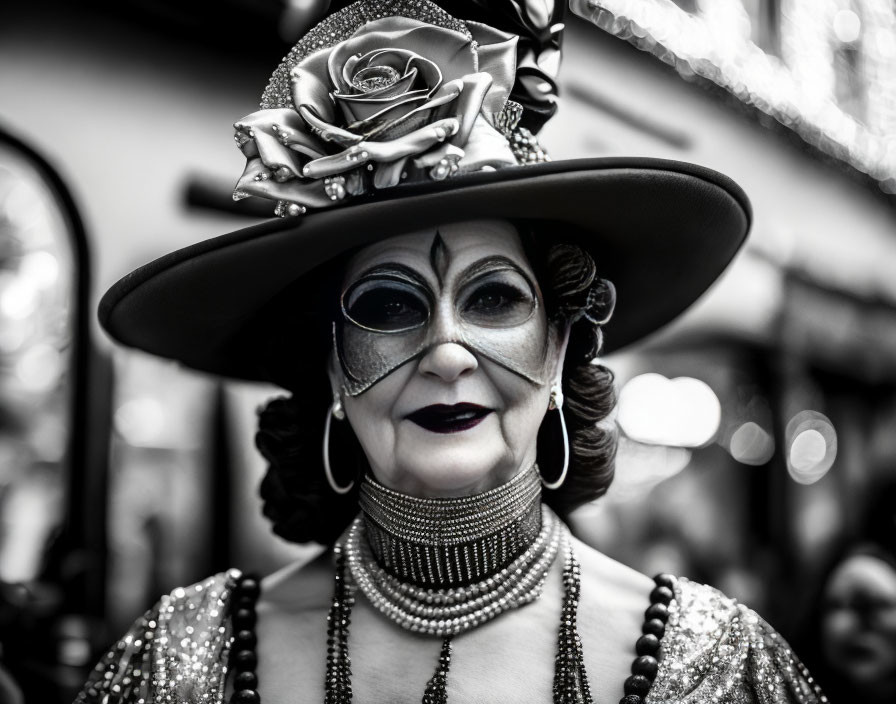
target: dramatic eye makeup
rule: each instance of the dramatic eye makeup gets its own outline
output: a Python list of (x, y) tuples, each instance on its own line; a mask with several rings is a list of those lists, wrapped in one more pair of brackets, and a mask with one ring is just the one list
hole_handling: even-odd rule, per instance
[[(428, 348), (443, 339), (455, 342), (536, 384), (543, 384), (544, 362), (547, 345), (547, 328), (537, 313), (539, 306), (537, 286), (527, 272), (511, 259), (499, 255), (483, 257), (453, 275), (446, 247), (435, 247), (434, 261), (443, 267), (434, 271), (435, 281), (412, 267), (394, 262), (379, 264), (361, 273), (347, 287), (341, 297), (342, 322), (334, 325), (334, 343), (345, 374), (344, 388), (349, 395), (356, 396), (399, 367), (425, 353)], [(438, 310), (438, 325), (434, 325)]]
[(471, 324), (487, 327), (509, 327), (519, 325), (527, 321), (534, 313), (537, 308), (537, 296), (533, 285), (521, 270), (509, 261), (502, 259), (490, 259), (475, 265), (465, 274), (456, 303), (460, 317)]
[(342, 310), (347, 319), (362, 328), (376, 332), (389, 333), (402, 332), (422, 326), (428, 321), (432, 307), (431, 295), (427, 287), (411, 272), (400, 269), (373, 269), (347, 288), (342, 297)]

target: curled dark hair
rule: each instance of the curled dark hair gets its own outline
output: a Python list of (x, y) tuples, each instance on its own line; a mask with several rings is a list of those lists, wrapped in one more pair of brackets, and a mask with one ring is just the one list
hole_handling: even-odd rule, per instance
[[(538, 273), (551, 321), (561, 329), (571, 326), (563, 373), (564, 412), (570, 441), (569, 475), (559, 489), (544, 491), (544, 501), (563, 517), (578, 506), (604, 495), (613, 479), (616, 439), (614, 428), (603, 423), (616, 403), (612, 372), (594, 361), (602, 342), (602, 331), (594, 322), (605, 318), (612, 307), (613, 287), (599, 277), (592, 257), (575, 245), (558, 244), (529, 258), (535, 264), (543, 262)], [(303, 371), (301, 387), (287, 383), (295, 395), (273, 399), (260, 411), (256, 445), (270, 465), (260, 487), (264, 514), (271, 522), (275, 533), (288, 541), (333, 544), (357, 512), (357, 485), (347, 494), (337, 495), (330, 489), (324, 474), (321, 449), (326, 411), (332, 397), (322, 358), (317, 368)], [(366, 459), (348, 423), (332, 423), (330, 449), (331, 464), (340, 484), (347, 484), (366, 469)], [(539, 469), (552, 479), (560, 471), (555, 460), (547, 459), (547, 445), (554, 445), (551, 426), (557, 426), (550, 413), (539, 431)]]

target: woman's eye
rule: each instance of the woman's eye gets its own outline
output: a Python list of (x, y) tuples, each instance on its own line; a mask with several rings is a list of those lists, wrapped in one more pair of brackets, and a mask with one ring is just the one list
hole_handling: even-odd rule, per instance
[(514, 286), (505, 283), (495, 282), (490, 282), (477, 287), (466, 300), (463, 306), (463, 314), (466, 319), (476, 324), (495, 326), (510, 326), (522, 323), (529, 318), (534, 308), (534, 298)]
[(506, 286), (492, 285), (488, 285), (477, 291), (473, 298), (468, 304), (468, 309), (473, 309), (485, 311), (496, 311), (510, 304), (512, 300), (520, 298), (512, 288)]
[(382, 282), (372, 285), (362, 285), (348, 296), (347, 316), (358, 325), (374, 330), (385, 332), (392, 332), (419, 326), (428, 319), (428, 306), (418, 293), (399, 283)]

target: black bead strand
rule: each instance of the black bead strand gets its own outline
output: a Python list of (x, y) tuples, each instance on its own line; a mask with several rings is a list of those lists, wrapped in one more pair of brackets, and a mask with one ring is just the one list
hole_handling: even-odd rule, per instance
[(645, 612), (645, 620), (642, 626), (642, 634), (636, 642), (635, 649), (638, 657), (634, 661), (631, 667), (632, 674), (624, 681), (624, 694), (619, 704), (643, 704), (646, 697), (657, 675), (659, 665), (657, 657), (669, 617), (669, 605), (674, 598), (675, 577), (667, 574), (659, 574), (654, 579), (655, 586), (650, 594), (650, 605)]
[(260, 696), (257, 691), (258, 679), (255, 671), (257, 666), (257, 639), (254, 629), (257, 620), (256, 605), (260, 592), (259, 580), (253, 575), (242, 575), (233, 590), (231, 620), (235, 635), (231, 648), (229, 662), (231, 670), (235, 673), (234, 680), (234, 691), (229, 700), (230, 704), (260, 704)]

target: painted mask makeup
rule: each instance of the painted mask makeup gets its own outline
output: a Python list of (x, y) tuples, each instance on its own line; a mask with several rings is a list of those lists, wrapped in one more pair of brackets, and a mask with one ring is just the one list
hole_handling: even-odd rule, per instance
[(341, 299), (342, 317), (334, 326), (334, 343), (344, 372), (346, 393), (351, 396), (359, 395), (399, 367), (423, 355), (436, 344), (457, 343), (538, 385), (545, 383), (545, 363), (549, 347), (549, 332), (534, 282), (517, 264), (502, 256), (487, 257), (470, 265), (450, 281), (442, 281), (443, 264), (438, 261), (445, 254), (438, 236), (433, 245), (432, 260), (439, 279), (439, 290), (435, 292), (425, 278), (411, 268), (398, 264), (378, 265), (366, 271), (346, 288)]

